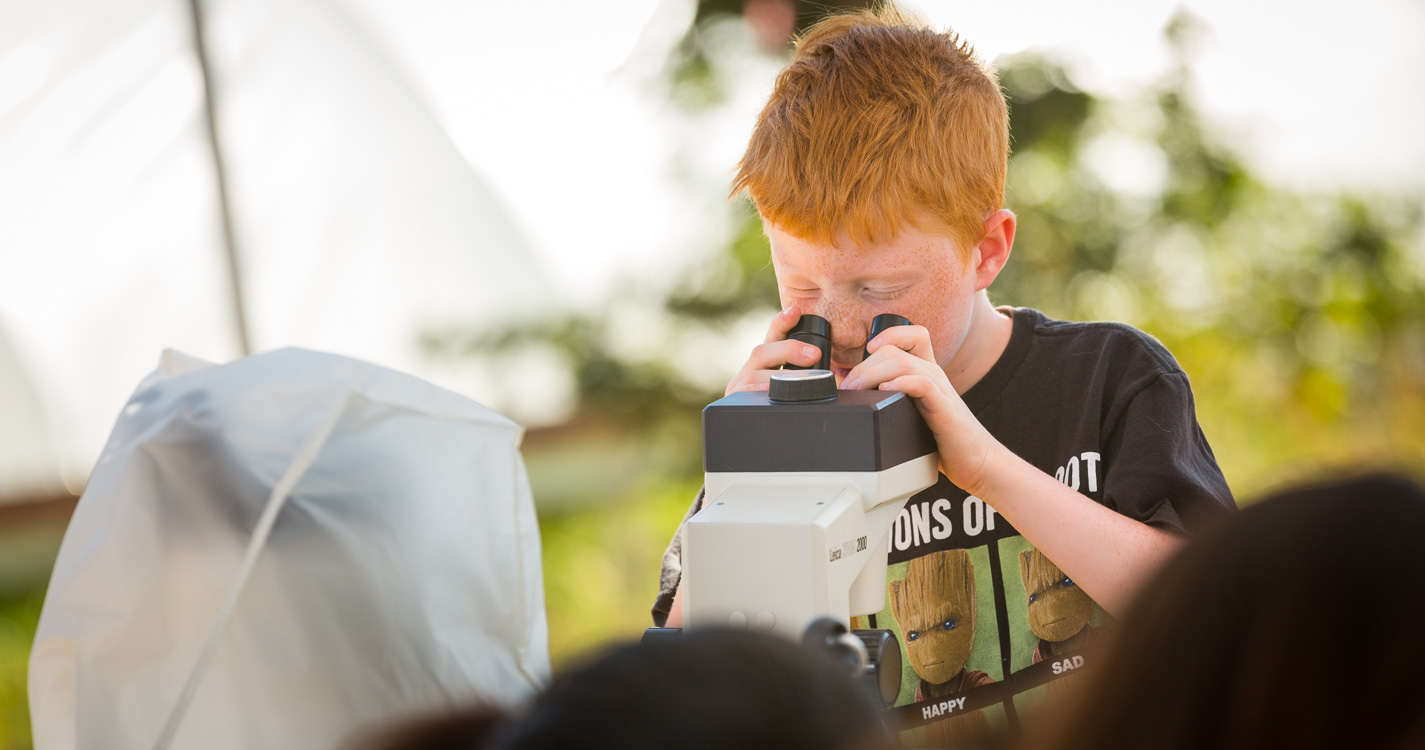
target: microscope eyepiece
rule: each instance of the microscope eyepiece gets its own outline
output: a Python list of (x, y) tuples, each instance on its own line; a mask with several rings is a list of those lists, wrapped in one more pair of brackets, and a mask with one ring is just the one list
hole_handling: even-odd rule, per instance
[(822, 356), (816, 366), (809, 368), (788, 364), (785, 369), (792, 370), (830, 370), (831, 352), (830, 340), (831, 334), (831, 327), (829, 321), (816, 315), (803, 314), (788, 335), (788, 338), (810, 344), (819, 348)]
[(863, 348), (862, 362), (869, 357), (868, 346), (870, 341), (883, 331), (891, 327), (911, 325), (911, 321), (907, 317), (892, 313), (885, 313), (874, 316), (866, 344)]

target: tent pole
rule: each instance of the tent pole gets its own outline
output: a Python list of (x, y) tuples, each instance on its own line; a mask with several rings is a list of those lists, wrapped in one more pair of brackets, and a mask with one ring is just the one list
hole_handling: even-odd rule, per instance
[(221, 224), (226, 254), (236, 332), (241, 354), (245, 356), (252, 352), (247, 322), (238, 249), (233, 229), (227, 176), (222, 153), (214, 94), (213, 77), (205, 41), (202, 0), (188, 0), (196, 58), (201, 72), (203, 87), (204, 117), (207, 137), (215, 175)]

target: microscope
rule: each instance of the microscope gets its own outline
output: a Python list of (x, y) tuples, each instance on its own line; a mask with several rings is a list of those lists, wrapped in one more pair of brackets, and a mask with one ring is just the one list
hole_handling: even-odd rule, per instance
[[(768, 632), (829, 649), (847, 662), (887, 706), (895, 700), (901, 681), (900, 647), (890, 630), (850, 630), (851, 616), (879, 613), (885, 606), (887, 555), (891, 525), (910, 496), (934, 484), (938, 475), (937, 443), (910, 398), (900, 392), (838, 390), (830, 368), (830, 325), (823, 318), (803, 315), (790, 337), (820, 346), (823, 354), (819, 368), (773, 373), (767, 391), (734, 393), (711, 404), (703, 410), (705, 489), (703, 508), (683, 526), (682, 615), (686, 629), (727, 628)], [(910, 324), (904, 317), (880, 314), (873, 322), (870, 339), (889, 326)]]

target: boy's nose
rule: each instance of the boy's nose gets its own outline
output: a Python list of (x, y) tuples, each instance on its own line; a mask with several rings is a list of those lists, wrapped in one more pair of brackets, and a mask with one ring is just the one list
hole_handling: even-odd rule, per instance
[(832, 334), (831, 338), (832, 354), (835, 363), (841, 365), (853, 365), (860, 362), (861, 351), (865, 343), (867, 322), (862, 320), (857, 311), (841, 306), (829, 305), (819, 314), (830, 322)]

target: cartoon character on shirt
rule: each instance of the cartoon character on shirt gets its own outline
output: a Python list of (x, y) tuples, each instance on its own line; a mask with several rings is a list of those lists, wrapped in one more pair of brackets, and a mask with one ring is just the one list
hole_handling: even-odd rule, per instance
[[(974, 569), (966, 550), (957, 549), (936, 552), (910, 560), (905, 577), (888, 585), (892, 615), (900, 627), (909, 662), (920, 680), (915, 696), (916, 701), (955, 695), (995, 681), (985, 672), (965, 668), (973, 646), (976, 615)], [(981, 712), (975, 711), (932, 724), (929, 744), (947, 747), (982, 745), (990, 739), (990, 725)]]
[[(1093, 600), (1038, 549), (1030, 549), (1020, 555), (1021, 576), (1028, 596), (1028, 619), (1031, 630), (1040, 640), (1031, 660), (1034, 665), (1047, 660), (1058, 662), (1057, 668), (1070, 671), (1083, 665), (1083, 660), (1073, 658), (1089, 647), (1102, 629), (1089, 625), (1094, 607)], [(1051, 682), (1049, 687), (1052, 698), (1072, 691), (1078, 677), (1065, 677)]]

